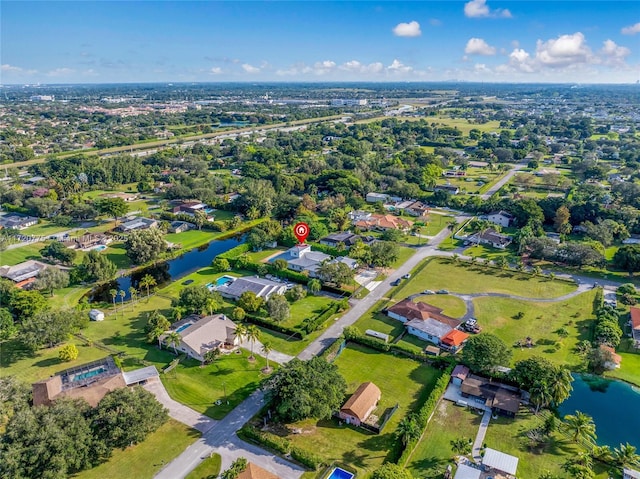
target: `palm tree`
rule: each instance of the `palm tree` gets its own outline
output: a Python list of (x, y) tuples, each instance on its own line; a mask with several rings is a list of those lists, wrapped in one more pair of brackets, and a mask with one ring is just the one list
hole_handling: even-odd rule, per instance
[(120, 290), (118, 294), (120, 296), (123, 313), (124, 315), (124, 299), (126, 295), (126, 293), (124, 290)]
[(251, 360), (255, 359), (253, 353), (253, 349), (255, 342), (259, 340), (260, 338), (260, 330), (254, 325), (249, 325), (246, 329), (246, 337), (251, 343), (251, 354), (249, 358)]
[(549, 386), (551, 396), (553, 403), (557, 406), (569, 397), (572, 390), (572, 384), (573, 378), (569, 370), (565, 368), (558, 368), (555, 374), (552, 382)]
[(552, 272), (548, 274), (548, 279), (549, 277), (550, 281), (553, 281), (554, 280), (556, 276), (555, 273)]
[(621, 467), (636, 466), (640, 464), (640, 457), (637, 453), (636, 447), (633, 446), (628, 443), (624, 444), (620, 444), (620, 448), (614, 448), (613, 453), (613, 457), (616, 463)]
[(172, 308), (172, 316), (174, 321), (179, 321), (183, 317), (185, 310), (184, 308), (180, 306), (175, 306), (177, 307)]
[(215, 297), (211, 296), (208, 296), (206, 300), (206, 306), (209, 311), (209, 313), (212, 317), (214, 309), (218, 309), (219, 305), (219, 304)]
[(262, 346), (261, 350), (265, 356), (266, 362), (266, 370), (270, 372), (269, 359), (269, 355), (272, 351), (272, 346), (271, 342), (267, 341), (265, 341), (262, 345)]
[(146, 287), (147, 293), (147, 297), (149, 297), (150, 293), (150, 288), (157, 285), (157, 283), (154, 277), (149, 274), (146, 274), (140, 281), (140, 283), (139, 283), (141, 287)]
[(167, 344), (172, 346), (174, 350), (174, 352), (177, 356), (177, 351), (176, 347), (181, 341), (181, 337), (179, 333), (175, 331), (171, 331), (166, 335), (165, 339), (167, 342)]
[(396, 431), (403, 445), (405, 446), (411, 441), (419, 436), (419, 429), (416, 421), (413, 414), (402, 419), (403, 420), (399, 423)]
[(508, 266), (508, 262), (506, 258), (503, 256), (497, 257), (494, 261), (495, 266), (503, 270)]
[(461, 437), (450, 441), (450, 443), (453, 453), (459, 455), (466, 455), (472, 453), (472, 447), (473, 443), (470, 438)]
[(236, 327), (234, 334), (235, 336), (239, 341), (239, 342), (243, 342), (247, 336), (247, 327), (243, 324), (237, 324)]
[(135, 302), (137, 291), (132, 285), (128, 290), (130, 295), (132, 304)]
[(571, 435), (573, 441), (577, 443), (581, 439), (590, 443), (594, 443), (596, 438), (595, 425), (592, 417), (577, 410), (574, 415), (567, 415), (564, 417), (565, 427)]
[(115, 289), (110, 289), (109, 292), (112, 298), (114, 310), (115, 310), (116, 306), (116, 297), (118, 293), (119, 292)]
[(532, 276), (537, 277), (535, 276), (539, 276), (541, 272), (541, 268), (539, 266), (535, 266), (531, 271)]
[(535, 386), (531, 388), (530, 393), (531, 402), (535, 404), (535, 414), (537, 415), (540, 408), (548, 405), (551, 399), (551, 395), (548, 387), (546, 383), (542, 383)]

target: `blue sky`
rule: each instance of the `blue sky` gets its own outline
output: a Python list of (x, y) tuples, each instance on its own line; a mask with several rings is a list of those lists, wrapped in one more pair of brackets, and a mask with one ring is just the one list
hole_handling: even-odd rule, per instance
[(1, 1), (1, 83), (59, 83), (221, 81), (433, 81), (443, 80), (541, 82), (634, 82), (640, 79), (640, 3), (635, 1), (501, 1), (485, 0), (422, 2), (418, 1), (356, 1), (327, 2), (305, 1), (234, 2), (106, 1), (35, 2)]

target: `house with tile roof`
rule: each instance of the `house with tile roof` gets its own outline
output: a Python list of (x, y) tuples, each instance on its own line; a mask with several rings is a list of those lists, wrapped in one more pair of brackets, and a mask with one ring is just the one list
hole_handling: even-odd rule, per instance
[[(442, 339), (446, 337), (451, 331), (456, 330), (462, 325), (461, 321), (442, 314), (442, 309), (422, 302), (414, 302), (409, 299), (405, 299), (387, 309), (387, 315), (392, 318), (404, 322), (408, 333), (427, 341), (431, 342), (439, 346), (442, 346)], [(448, 345), (452, 345), (452, 336), (450, 336)], [(458, 335), (454, 335), (457, 341), (462, 338)], [(457, 346), (460, 347), (466, 338)]]
[(242, 472), (238, 474), (236, 479), (280, 479), (277, 475), (273, 474), (266, 470), (250, 462), (249, 461), (246, 468)]
[(377, 214), (373, 214), (367, 218), (362, 218), (354, 222), (354, 226), (355, 226), (363, 230), (370, 230), (385, 231), (391, 229), (397, 229), (406, 232), (410, 230), (414, 223), (412, 221), (390, 214), (383, 215)]
[(631, 332), (634, 343), (635, 348), (640, 349), (640, 308), (631, 306), (630, 309), (630, 320)]

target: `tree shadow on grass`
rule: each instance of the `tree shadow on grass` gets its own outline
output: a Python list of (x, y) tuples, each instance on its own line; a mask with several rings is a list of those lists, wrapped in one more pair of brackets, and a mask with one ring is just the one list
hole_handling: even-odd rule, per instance
[(445, 471), (450, 461), (439, 457), (430, 456), (411, 463), (412, 469), (416, 469), (427, 474), (432, 473), (431, 475), (427, 475), (424, 477), (442, 477), (442, 475)]
[(0, 368), (5, 368), (10, 366), (10, 365), (23, 359), (36, 357), (34, 353), (24, 347), (17, 339), (10, 340), (0, 343)]
[(48, 367), (60, 364), (63, 362), (58, 358), (56, 357), (52, 358), (50, 358), (41, 360), (34, 363), (34, 366), (39, 367)]
[(367, 464), (367, 460), (369, 459), (369, 454), (365, 453), (359, 453), (355, 450), (351, 450), (346, 452), (342, 454), (342, 462), (352, 465), (359, 468), (366, 468)]

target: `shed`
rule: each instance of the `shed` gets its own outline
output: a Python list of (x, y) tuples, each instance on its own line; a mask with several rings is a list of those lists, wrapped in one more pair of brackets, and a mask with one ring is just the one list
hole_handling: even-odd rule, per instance
[(89, 312), (89, 316), (90, 320), (95, 321), (103, 321), (105, 318), (104, 312), (101, 311), (97, 309), (91, 309)]
[(140, 384), (145, 384), (149, 380), (154, 378), (158, 378), (158, 371), (154, 365), (134, 370), (133, 371), (123, 372), (122, 375), (126, 385), (128, 386)]
[(481, 471), (480, 470), (465, 464), (459, 464), (455, 475), (453, 479), (480, 479), (481, 475)]
[(375, 330), (367, 329), (365, 332), (365, 334), (382, 340), (386, 342), (390, 341), (389, 340), (389, 335), (387, 334), (376, 331)]
[(515, 476), (517, 469), (519, 459), (516, 457), (490, 448), (486, 448), (482, 463), (485, 468), (488, 468)]
[(460, 386), (465, 379), (466, 379), (470, 372), (469, 368), (463, 365), (458, 364), (456, 366), (451, 374), (453, 384)]
[(361, 384), (354, 393), (341, 408), (338, 416), (349, 424), (353, 424), (357, 426), (366, 421), (375, 408), (381, 396), (381, 391), (373, 382), (367, 382)]
[(438, 356), (439, 356), (440, 352), (440, 350), (439, 348), (435, 346), (429, 345), (424, 350), (427, 355)]

